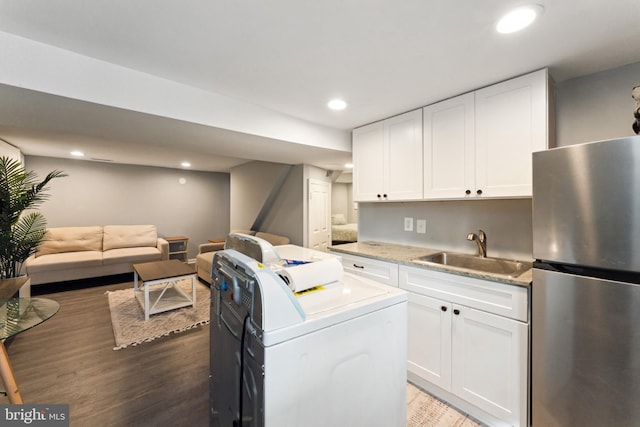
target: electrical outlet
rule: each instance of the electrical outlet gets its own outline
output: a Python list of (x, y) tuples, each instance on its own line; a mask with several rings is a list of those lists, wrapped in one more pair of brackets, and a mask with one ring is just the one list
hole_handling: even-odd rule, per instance
[(404, 220), (404, 231), (413, 231), (413, 218), (411, 217), (405, 217)]
[(420, 234), (425, 234), (426, 232), (426, 220), (422, 219), (416, 221), (416, 232)]

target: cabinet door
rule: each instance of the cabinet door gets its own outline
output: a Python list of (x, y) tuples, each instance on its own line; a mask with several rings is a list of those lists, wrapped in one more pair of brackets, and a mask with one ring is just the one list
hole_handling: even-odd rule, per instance
[(451, 304), (409, 292), (408, 297), (408, 371), (413, 373), (426, 380), (431, 382), (448, 391), (451, 391)]
[(491, 197), (532, 196), (532, 152), (548, 149), (549, 132), (548, 127), (548, 75), (546, 69), (476, 91), (476, 185), (482, 196)]
[(384, 175), (386, 180), (385, 191), (388, 200), (396, 201), (401, 200), (417, 200), (423, 198), (423, 175), (422, 110), (416, 110), (388, 119), (384, 121), (385, 142), (385, 171)]
[(428, 106), (423, 109), (424, 179), (424, 198), (428, 199), (459, 198), (475, 195), (475, 110), (474, 93), (468, 93), (439, 103)]
[(379, 122), (358, 128), (353, 130), (352, 141), (352, 149), (354, 166), (353, 173), (353, 195), (354, 201), (368, 201), (381, 200), (384, 185), (383, 181), (384, 161), (384, 139), (383, 122)]
[(514, 426), (527, 426), (527, 400), (528, 324), (454, 304), (452, 320), (452, 388), (454, 393), (476, 406)]

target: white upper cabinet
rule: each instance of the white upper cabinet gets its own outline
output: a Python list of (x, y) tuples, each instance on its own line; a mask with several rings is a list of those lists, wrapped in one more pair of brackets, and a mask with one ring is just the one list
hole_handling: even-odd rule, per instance
[(519, 197), (532, 195), (532, 152), (549, 148), (549, 86), (547, 69), (533, 73), (479, 90), (475, 92), (476, 114), (476, 193), (484, 197)]
[(464, 196), (466, 191), (475, 188), (475, 100), (474, 93), (469, 93), (428, 106), (423, 109), (424, 143), (424, 199), (460, 198)]
[(416, 110), (365, 126), (353, 130), (353, 159), (354, 163), (353, 180), (354, 201), (385, 201), (418, 200), (423, 198), (422, 131), (422, 110)]
[(353, 169), (353, 201), (363, 201), (378, 200), (378, 196), (381, 196), (383, 187), (383, 172), (385, 162), (384, 157), (384, 139), (383, 122), (378, 122), (352, 130), (352, 148), (354, 168)]
[(532, 152), (547, 149), (549, 145), (549, 82), (548, 73), (545, 69), (425, 107), (423, 111), (424, 115), (424, 199), (441, 199), (530, 197), (532, 193)]

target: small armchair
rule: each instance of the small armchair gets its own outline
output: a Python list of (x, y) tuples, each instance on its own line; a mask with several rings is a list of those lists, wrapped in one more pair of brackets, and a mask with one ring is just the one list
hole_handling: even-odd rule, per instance
[(211, 276), (211, 269), (213, 258), (215, 252), (224, 249), (224, 242), (218, 242), (214, 243), (204, 243), (199, 245), (199, 252), (196, 258), (196, 266), (197, 276), (202, 280), (211, 285), (212, 281)]

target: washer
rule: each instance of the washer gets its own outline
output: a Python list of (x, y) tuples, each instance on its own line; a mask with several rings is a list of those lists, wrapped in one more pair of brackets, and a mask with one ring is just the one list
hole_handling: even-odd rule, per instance
[[(277, 272), (278, 266), (268, 265), (231, 248), (217, 252), (213, 260), (212, 273), (210, 405), (210, 425), (255, 427), (402, 426), (406, 424), (407, 296), (403, 290), (343, 272), (338, 257), (309, 249), (288, 245), (281, 250), (287, 257), (306, 262), (335, 258), (340, 266), (339, 279), (299, 294), (294, 294)], [(271, 254), (280, 247), (268, 248), (263, 240), (260, 244)]]

